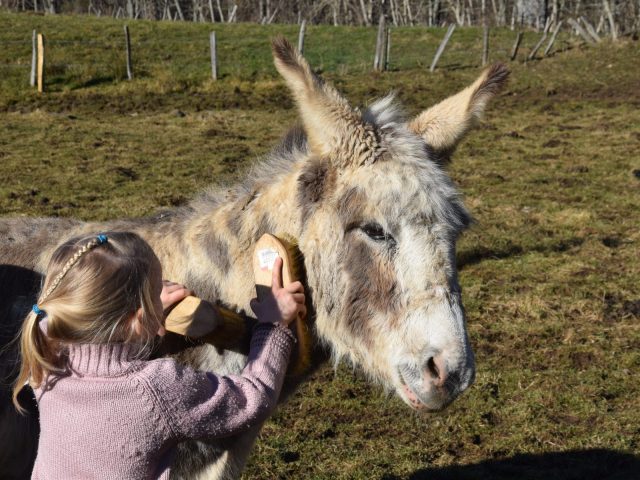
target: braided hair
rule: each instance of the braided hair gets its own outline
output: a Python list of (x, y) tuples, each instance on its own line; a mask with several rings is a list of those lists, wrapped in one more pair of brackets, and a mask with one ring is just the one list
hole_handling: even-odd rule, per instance
[[(16, 397), (26, 381), (36, 388), (50, 375), (64, 375), (68, 373), (67, 346), (73, 343), (102, 343), (125, 342), (138, 344), (140, 356), (147, 353), (163, 320), (159, 300), (162, 285), (160, 264), (151, 247), (137, 234), (129, 232), (108, 232), (100, 235), (75, 237), (63, 243), (54, 251), (48, 266), (43, 287), (37, 302), (24, 321), (20, 337), (21, 367), (13, 392), (14, 405), (22, 411)], [(133, 325), (136, 318), (140, 318), (141, 331)], [(41, 324), (46, 318), (46, 329)]]
[[(61, 270), (49, 285), (46, 291), (40, 296), (40, 302), (46, 300), (60, 283), (68, 272), (78, 261), (83, 255), (95, 247), (104, 243), (109, 239), (105, 234), (99, 234), (87, 242), (77, 250), (75, 254), (65, 263)], [(45, 312), (41, 310), (36, 303), (34, 310), (35, 314), (44, 314)]]

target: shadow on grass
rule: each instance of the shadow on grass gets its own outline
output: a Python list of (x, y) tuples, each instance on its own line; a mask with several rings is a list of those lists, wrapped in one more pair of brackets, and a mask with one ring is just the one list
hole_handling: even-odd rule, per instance
[(114, 83), (116, 80), (116, 75), (104, 75), (102, 76), (97, 76), (90, 79), (84, 82), (79, 82), (71, 88), (74, 90), (92, 87), (95, 86)]
[[(602, 449), (579, 450), (541, 454), (520, 454), (513, 457), (499, 460), (489, 460), (475, 464), (448, 467), (423, 469), (415, 472), (408, 478), (412, 480), (548, 480), (637, 480), (640, 476), (640, 457), (627, 453)], [(386, 477), (386, 480), (390, 480), (394, 477)]]
[(474, 265), (486, 260), (495, 259), (493, 260), (510, 258), (532, 252), (545, 253), (564, 252), (574, 247), (578, 247), (584, 243), (585, 239), (574, 237), (545, 243), (526, 249), (519, 245), (510, 243), (506, 246), (495, 248), (491, 248), (481, 245), (472, 248), (458, 253), (457, 258), (457, 264), (459, 271), (467, 266)]
[(522, 254), (523, 250), (521, 246), (513, 244), (510, 244), (502, 248), (490, 248), (480, 245), (464, 251), (459, 251), (457, 258), (457, 265), (459, 270), (461, 270), (467, 266), (477, 264), (485, 260), (492, 259), (501, 259), (508, 258)]

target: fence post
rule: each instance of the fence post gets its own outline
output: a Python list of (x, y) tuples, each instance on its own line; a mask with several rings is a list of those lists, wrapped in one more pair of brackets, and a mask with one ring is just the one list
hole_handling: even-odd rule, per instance
[(40, 93), (44, 92), (44, 79), (45, 57), (45, 52), (44, 50), (45, 46), (44, 42), (45, 40), (43, 34), (37, 34), (37, 46), (38, 50), (37, 55), (37, 88)]
[(563, 21), (560, 21), (556, 26), (553, 33), (551, 38), (547, 46), (544, 51), (543, 56), (547, 56), (549, 54), (558, 34), (563, 23)]
[(444, 38), (438, 48), (435, 55), (430, 68), (430, 72), (434, 72), (437, 64), (446, 46), (456, 27), (456, 24), (450, 25), (446, 34)]
[(383, 45), (384, 39), (385, 23), (385, 19), (383, 13), (380, 16), (377, 34), (376, 41), (376, 47), (374, 61), (374, 70), (379, 71), (382, 69), (383, 65), (384, 46)]
[(217, 81), (218, 75), (217, 51), (216, 38), (216, 34), (213, 30), (210, 34), (210, 43), (211, 59), (212, 79)]
[(30, 77), (30, 86), (35, 88), (36, 84), (36, 80), (37, 58), (37, 34), (36, 30), (33, 30), (32, 35), (32, 59)]
[(547, 21), (547, 22), (544, 29), (543, 34), (539, 41), (534, 47), (527, 58), (528, 60), (532, 60), (534, 59), (537, 52), (545, 41), (547, 37), (550, 27), (550, 21)]
[(302, 54), (303, 54), (304, 48), (305, 32), (306, 28), (306, 20), (302, 20), (299, 31), (298, 44), (298, 51)]
[(516, 40), (513, 46), (510, 59), (513, 62), (516, 58), (518, 51), (520, 45), (523, 37), (523, 32), (519, 31), (517, 34)]
[(389, 70), (390, 63), (390, 59), (391, 37), (391, 28), (387, 28), (386, 42), (386, 46), (385, 63), (384, 70), (387, 71)]
[(489, 27), (485, 20), (485, 24), (483, 26), (483, 45), (482, 62), (482, 66), (484, 66), (488, 63), (489, 43)]
[(528, 60), (532, 60), (534, 59), (537, 52), (544, 42), (546, 40), (547, 34), (546, 32), (543, 32), (543, 34), (539, 41), (534, 47), (530, 53), (527, 58)]
[(125, 25), (124, 28), (126, 47), (126, 63), (128, 81), (133, 79), (133, 73), (132, 69), (131, 56), (130, 37), (129, 30), (127, 25)]

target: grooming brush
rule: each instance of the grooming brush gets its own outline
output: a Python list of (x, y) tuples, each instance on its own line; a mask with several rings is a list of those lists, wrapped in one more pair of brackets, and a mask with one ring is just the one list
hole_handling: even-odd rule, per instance
[(194, 296), (188, 296), (176, 304), (165, 319), (165, 330), (181, 335), (193, 338), (200, 338), (212, 332), (220, 326), (224, 322), (219, 311), (215, 306), (208, 302)]
[[(302, 261), (301, 254), (294, 242), (281, 239), (269, 234), (264, 234), (258, 241), (255, 246), (253, 261), (257, 297), (259, 302), (271, 293), (273, 264), (278, 256), (283, 259), (282, 272), (282, 279), (283, 287), (300, 279), (300, 269)], [(297, 338), (296, 350), (292, 355), (292, 359), (289, 365), (287, 376), (298, 376), (305, 372), (310, 363), (311, 341), (309, 332), (304, 317), (298, 317), (292, 326)]]
[[(218, 306), (194, 296), (188, 296), (172, 308), (165, 319), (165, 329), (177, 334), (202, 341), (221, 349), (232, 349), (238, 346), (238, 341), (247, 335), (250, 326), (244, 318), (233, 310)], [(280, 256), (283, 260), (283, 285), (287, 285), (299, 279), (302, 262), (301, 254), (293, 241), (282, 240), (272, 235), (266, 234), (256, 243), (253, 265), (256, 278), (256, 292), (259, 300), (271, 292), (272, 267), (276, 257)], [(312, 341), (304, 318), (296, 318), (293, 328), (298, 341), (287, 372), (288, 376), (299, 376), (305, 372), (310, 363)]]
[(165, 330), (194, 339), (198, 339), (222, 349), (229, 349), (235, 346), (239, 339), (243, 338), (246, 332), (245, 320), (240, 315), (233, 311), (210, 303), (194, 296), (188, 296), (178, 303), (168, 314), (165, 321)]

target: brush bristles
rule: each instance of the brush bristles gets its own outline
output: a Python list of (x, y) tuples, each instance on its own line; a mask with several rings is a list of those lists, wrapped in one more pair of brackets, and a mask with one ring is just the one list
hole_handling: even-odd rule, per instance
[(221, 325), (212, 332), (200, 339), (220, 349), (230, 349), (238, 344), (238, 339), (242, 338), (247, 334), (245, 321), (241, 315), (236, 312), (223, 307), (219, 307), (219, 311), (223, 321)]
[[(296, 351), (294, 354), (288, 368), (287, 375), (295, 377), (303, 375), (307, 371), (310, 366), (313, 341), (311, 336), (311, 332), (305, 317), (296, 319), (294, 328), (297, 339)], [(290, 260), (291, 276), (291, 281), (303, 281), (305, 277), (304, 266), (304, 257), (302, 253), (299, 249), (297, 240), (288, 234), (276, 235), (287, 251)], [(308, 292), (304, 292), (308, 297)]]

